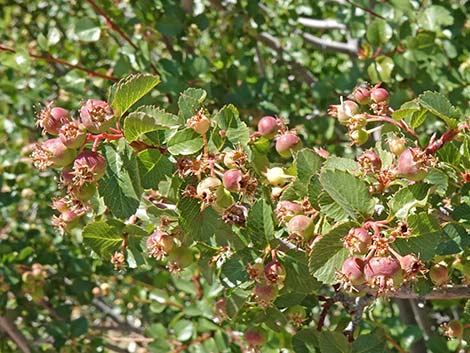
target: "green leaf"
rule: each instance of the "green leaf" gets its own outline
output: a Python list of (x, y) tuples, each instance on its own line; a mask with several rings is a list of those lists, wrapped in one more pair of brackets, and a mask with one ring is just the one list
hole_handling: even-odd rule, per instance
[(422, 261), (430, 261), (436, 254), (436, 250), (443, 236), (438, 220), (433, 216), (424, 212), (408, 216), (408, 226), (411, 231), (411, 235), (405, 238), (397, 238), (394, 243), (394, 247), (402, 255), (413, 253), (419, 256)]
[(140, 140), (145, 134), (153, 131), (170, 129), (169, 130), (178, 129), (182, 124), (182, 123), (179, 117), (154, 106), (142, 106), (136, 111), (129, 114), (124, 121), (123, 132), (126, 139), (129, 143)]
[(273, 212), (271, 207), (265, 200), (261, 199), (255, 203), (249, 211), (247, 219), (245, 232), (247, 233), (250, 240), (259, 247), (266, 245), (274, 236)]
[(352, 347), (353, 349), (353, 353), (383, 353), (387, 351), (387, 346), (385, 332), (381, 329), (377, 329), (371, 333), (364, 335), (360, 335), (353, 343)]
[(100, 39), (101, 31), (99, 25), (92, 20), (88, 18), (83, 18), (76, 22), (74, 29), (74, 32), (78, 40), (85, 42), (95, 42)]
[(178, 105), (180, 112), (178, 114), (186, 120), (194, 116), (201, 107), (207, 95), (206, 91), (202, 89), (198, 88), (189, 88), (181, 93), (178, 101)]
[(246, 124), (240, 120), (238, 110), (234, 106), (230, 104), (225, 106), (219, 111), (215, 114), (214, 119), (220, 129), (225, 131), (227, 140), (232, 143), (233, 146), (237, 146), (239, 144), (246, 146), (249, 140), (250, 133), (248, 128)]
[(454, 19), (449, 10), (442, 6), (434, 5), (429, 7), (425, 7), (423, 11), (418, 15), (418, 23), (424, 30), (433, 31), (439, 31), (444, 26), (449, 26), (454, 23)]
[(160, 81), (158, 76), (147, 74), (138, 74), (136, 75), (131, 75), (121, 80), (111, 87), (108, 100), (113, 108), (116, 115), (120, 117), (132, 106), (155, 87)]
[(348, 256), (347, 250), (343, 247), (342, 238), (347, 235), (350, 229), (356, 225), (354, 222), (345, 222), (333, 228), (322, 237), (314, 246), (309, 256), (309, 261), (308, 265), (310, 274), (316, 277), (320, 281), (328, 284), (332, 284), (336, 282), (335, 271), (340, 270), (344, 261)]
[(83, 317), (80, 317), (70, 322), (72, 323), (70, 325), (71, 335), (74, 337), (78, 337), (83, 335), (87, 333), (88, 329), (88, 323), (87, 319)]
[(398, 191), (389, 202), (390, 212), (400, 219), (405, 219), (412, 210), (418, 207), (426, 207), (427, 203), (427, 199), (429, 195), (430, 191), (430, 186), (422, 183), (412, 185), (408, 186)]
[(181, 342), (186, 341), (192, 337), (194, 329), (194, 326), (192, 321), (183, 319), (184, 320), (181, 320), (177, 321), (173, 328), (176, 336), (176, 339)]
[(437, 252), (440, 255), (447, 255), (456, 254), (470, 248), (470, 236), (467, 232), (464, 227), (458, 224), (454, 223), (449, 223), (444, 226), (443, 231), (447, 237), (444, 241), (439, 244)]
[(295, 353), (321, 353), (315, 348), (319, 346), (318, 345), (318, 341), (317, 337), (319, 333), (316, 329), (312, 328), (306, 328), (297, 332), (292, 338), (292, 345), (294, 349)]
[(375, 19), (368, 27), (366, 36), (368, 40), (372, 45), (376, 46), (380, 46), (380, 45), (388, 42), (391, 38), (393, 34), (393, 31), (389, 24), (385, 21), (380, 19)]
[(462, 115), (457, 108), (454, 107), (445, 96), (441, 94), (436, 92), (426, 91), (418, 97), (418, 101), (420, 105), (428, 110), (433, 114), (445, 121), (449, 128), (453, 129), (457, 127), (458, 121), (462, 119)]
[(135, 213), (139, 205), (142, 192), (137, 159), (133, 151), (127, 143), (121, 140), (117, 148), (110, 144), (104, 145), (104, 155), (107, 161), (107, 167), (105, 175), (99, 184), (99, 192), (112, 215), (118, 218), (126, 219)]
[(373, 83), (383, 82), (387, 82), (391, 81), (392, 75), (393, 70), (395, 65), (393, 59), (389, 57), (385, 56), (380, 56), (375, 59), (375, 61), (370, 64), (367, 71), (370, 78)]
[(157, 188), (159, 182), (165, 178), (165, 176), (169, 176), (173, 174), (174, 168), (173, 163), (169, 161), (168, 157), (161, 154), (158, 150), (154, 149), (148, 149), (143, 151), (138, 154), (139, 170), (142, 186), (142, 187), (147, 189), (152, 188)]
[(190, 155), (194, 154), (198, 152), (202, 149), (204, 145), (202, 136), (190, 128), (186, 128), (177, 132), (169, 138), (168, 143), (167, 141), (168, 151), (173, 155)]
[(286, 271), (286, 279), (284, 283), (286, 287), (291, 289), (294, 293), (299, 294), (301, 293), (310, 294), (320, 288), (320, 284), (314, 277), (310, 275), (308, 267), (308, 260), (305, 253), (300, 252), (295, 250), (290, 250), (286, 255), (285, 267)]
[(334, 201), (346, 211), (351, 218), (356, 219), (360, 217), (365, 218), (373, 214), (375, 205), (373, 199), (370, 197), (366, 183), (346, 172), (338, 171), (324, 170), (320, 175), (320, 182), (324, 189)]
[(318, 341), (321, 353), (350, 353), (350, 345), (348, 342), (346, 337), (341, 333), (333, 331), (323, 331), (318, 334)]
[(358, 163), (352, 159), (339, 157), (335, 156), (330, 156), (332, 157), (327, 158), (323, 166), (324, 169), (340, 170), (353, 172), (358, 170)]
[(203, 241), (207, 242), (214, 234), (221, 222), (219, 217), (215, 210), (210, 207), (207, 208), (203, 211), (200, 210), (200, 203), (195, 199), (186, 197), (180, 199), (177, 206), (180, 216), (179, 220), (182, 227), (190, 239), (197, 241)]
[(123, 225), (119, 226), (118, 223), (112, 225), (101, 221), (87, 224), (85, 227), (82, 234), (84, 244), (89, 247), (100, 256), (107, 260), (109, 260), (112, 254), (119, 249), (122, 243), (123, 239), (122, 233)]

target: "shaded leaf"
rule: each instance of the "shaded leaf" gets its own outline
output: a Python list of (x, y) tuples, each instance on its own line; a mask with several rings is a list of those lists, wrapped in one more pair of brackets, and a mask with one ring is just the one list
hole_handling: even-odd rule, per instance
[(178, 102), (178, 106), (180, 111), (179, 115), (186, 120), (194, 116), (201, 107), (207, 95), (206, 91), (202, 89), (198, 88), (189, 88), (181, 93)]
[(167, 141), (168, 151), (173, 155), (189, 155), (194, 154), (201, 150), (204, 145), (202, 135), (198, 134), (191, 128), (187, 128), (177, 132), (169, 138), (168, 143)]

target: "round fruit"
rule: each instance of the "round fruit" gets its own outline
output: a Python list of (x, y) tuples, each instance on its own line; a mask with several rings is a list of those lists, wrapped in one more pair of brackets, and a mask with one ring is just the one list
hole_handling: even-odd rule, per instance
[(307, 240), (313, 236), (314, 230), (312, 219), (304, 215), (298, 215), (293, 217), (288, 223), (287, 226), (287, 230), (290, 236), (299, 236), (304, 239)]
[(364, 265), (363, 261), (360, 258), (352, 257), (345, 260), (342, 266), (342, 270), (341, 271), (353, 285), (359, 285), (365, 282), (363, 273)]
[(422, 152), (419, 148), (409, 148), (402, 152), (398, 160), (398, 164), (397, 169), (399, 175), (405, 178), (415, 181), (421, 181), (426, 177), (427, 173), (424, 162), (420, 160)]
[(294, 152), (301, 148), (301, 141), (299, 137), (295, 134), (290, 132), (286, 132), (288, 133), (283, 134), (278, 137), (276, 141), (275, 148), (281, 157), (286, 158), (290, 158)]
[(267, 138), (273, 138), (277, 132), (278, 131), (278, 127), (277, 122), (275, 118), (271, 116), (264, 116), (259, 120), (258, 125), (258, 132), (259, 132), (261, 136), (263, 136)]
[(448, 280), (448, 268), (444, 265), (440, 264), (436, 264), (430, 269), (429, 274), (430, 278), (435, 285), (437, 286), (441, 286), (446, 284)]

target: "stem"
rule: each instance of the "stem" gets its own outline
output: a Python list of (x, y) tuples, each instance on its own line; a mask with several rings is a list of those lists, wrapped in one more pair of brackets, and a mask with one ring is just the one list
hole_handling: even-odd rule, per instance
[(23, 353), (31, 353), (30, 345), (28, 343), (25, 337), (22, 333), (16, 326), (13, 322), (12, 322), (6, 317), (0, 315), (0, 329), (6, 333), (10, 338), (18, 347)]
[[(56, 58), (51, 55), (41, 55), (35, 54), (30, 51), (28, 53), (30, 57), (37, 59), (44, 60), (51, 62), (58, 63), (62, 65), (88, 73), (89, 75), (106, 79), (116, 82), (120, 80), (115, 77), (100, 73), (86, 68), (80, 65), (76, 65), (62, 59)], [(12, 53), (16, 53), (16, 50), (0, 45), (0, 51), (6, 51)]]
[(390, 343), (392, 344), (392, 345), (398, 352), (403, 353), (407, 353), (404, 349), (400, 347), (396, 341), (391, 337), (390, 336), (386, 336), (386, 340)]
[(385, 18), (372, 10), (368, 8), (361, 5), (357, 4), (350, 0), (344, 0), (353, 6), (359, 8), (368, 13), (374, 16), (385, 20), (387, 18)]
[(327, 313), (334, 303), (334, 300), (330, 298), (328, 298), (322, 306), (323, 308), (321, 313), (320, 314), (319, 320), (317, 326), (317, 330), (320, 331), (322, 330), (326, 317)]
[(194, 340), (173, 350), (173, 353), (179, 353), (184, 351), (193, 345), (198, 344), (212, 337), (213, 337), (213, 333), (205, 333), (203, 334)]
[(367, 114), (367, 121), (370, 122), (386, 122), (396, 126), (401, 129), (405, 130), (408, 134), (412, 135), (414, 138), (419, 139), (418, 135), (403, 121), (397, 121), (387, 116), (382, 116)]

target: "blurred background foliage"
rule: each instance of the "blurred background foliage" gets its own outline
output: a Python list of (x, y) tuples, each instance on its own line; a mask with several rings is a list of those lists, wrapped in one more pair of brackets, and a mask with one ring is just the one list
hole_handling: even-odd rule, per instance
[[(222, 288), (186, 270), (179, 278), (172, 277), (162, 268), (129, 269), (126, 273), (115, 273), (110, 263), (103, 263), (82, 246), (79, 238), (60, 237), (50, 224), (51, 212), (50, 205), (54, 191), (53, 172), (37, 173), (28, 158), (33, 143), (41, 136), (35, 126), (35, 112), (50, 101), (72, 110), (89, 97), (105, 98), (106, 90), (113, 81), (132, 73), (158, 73), (163, 83), (145, 100), (175, 110), (178, 94), (188, 86), (206, 89), (214, 107), (231, 102), (239, 108), (243, 119), (253, 127), (262, 115), (277, 114), (299, 128), (307, 145), (321, 146), (332, 152), (351, 154), (355, 153), (347, 144), (345, 131), (325, 114), (328, 106), (361, 82), (383, 83), (392, 93), (394, 108), (425, 90), (437, 90), (447, 95), (452, 103), (468, 114), (470, 93), (470, 7), (467, 1), (417, 1), (401, 0), (379, 1), (234, 0), (230, 1), (206, 0), (88, 0), (78, 1), (0, 0), (0, 262), (0, 336), (0, 352), (94, 352), (98, 351), (135, 352), (243, 352), (245, 348), (237, 330), (244, 328), (244, 318), (230, 324), (214, 320), (215, 301)], [(433, 334), (412, 321), (405, 327), (399, 313), (409, 311), (404, 303), (379, 301), (367, 314), (361, 332), (377, 332), (409, 351), (414, 343), (425, 337), (430, 352), (448, 352), (457, 350), (456, 343), (435, 334), (437, 323), (453, 317), (456, 302), (436, 303), (433, 310)], [(280, 343), (300, 352), (309, 352), (306, 342), (301, 344), (281, 330), (273, 330), (265, 352), (277, 352)], [(23, 275), (39, 262), (48, 275), (28, 284)], [(311, 309), (308, 317), (317, 321), (320, 309), (314, 296), (303, 299)], [(339, 312), (329, 318), (328, 326), (335, 329), (346, 322)], [(437, 123), (427, 125), (430, 132), (439, 129)], [(260, 321), (269, 320), (269, 313), (260, 314)], [(397, 349), (390, 345), (382, 351)]]

